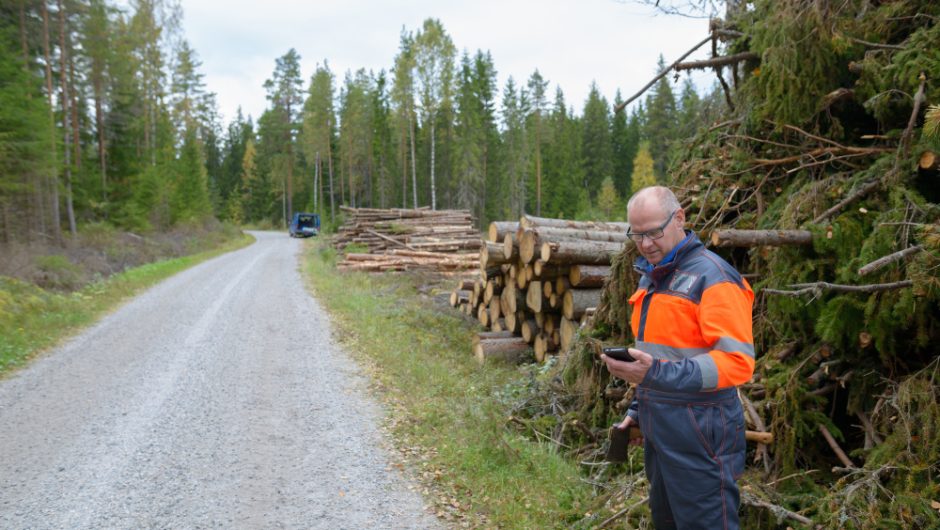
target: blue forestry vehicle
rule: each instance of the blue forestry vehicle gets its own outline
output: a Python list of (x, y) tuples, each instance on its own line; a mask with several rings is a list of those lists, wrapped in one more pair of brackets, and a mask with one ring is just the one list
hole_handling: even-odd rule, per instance
[(319, 214), (309, 213), (295, 213), (289, 227), (289, 235), (292, 237), (308, 237), (318, 235), (320, 228), (320, 218)]

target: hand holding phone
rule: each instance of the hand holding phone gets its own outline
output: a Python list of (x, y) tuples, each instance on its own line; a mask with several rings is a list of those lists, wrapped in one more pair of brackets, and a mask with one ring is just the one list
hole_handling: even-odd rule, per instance
[(616, 360), (624, 362), (633, 362), (637, 360), (629, 354), (627, 347), (603, 347), (603, 354)]

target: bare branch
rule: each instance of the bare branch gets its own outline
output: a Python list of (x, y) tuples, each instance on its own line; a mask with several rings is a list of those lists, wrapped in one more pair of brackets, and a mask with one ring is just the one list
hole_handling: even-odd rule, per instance
[(841, 201), (824, 212), (812, 221), (814, 224), (818, 223), (828, 218), (841, 210), (846, 206), (863, 197), (875, 189), (881, 184), (880, 180), (876, 179), (861, 186), (854, 192)]
[(759, 55), (753, 52), (743, 52), (725, 56), (714, 57), (710, 59), (675, 64), (675, 69), (679, 71), (697, 69), (704, 69), (716, 67), (721, 67), (742, 62), (742, 61), (760, 59)]
[(796, 284), (791, 285), (790, 287), (798, 290), (793, 291), (789, 291), (765, 288), (762, 292), (770, 294), (776, 294), (795, 297), (807, 294), (818, 294), (819, 291), (825, 290), (829, 290), (837, 292), (857, 292), (870, 293), (911, 287), (913, 284), (913, 280), (905, 280), (897, 282), (879, 284), (857, 285), (846, 285), (834, 284), (823, 282)]
[(917, 253), (923, 250), (923, 245), (916, 245), (882, 257), (875, 260), (859, 268), (857, 273), (861, 276), (871, 273), (891, 263), (902, 260), (906, 257)]

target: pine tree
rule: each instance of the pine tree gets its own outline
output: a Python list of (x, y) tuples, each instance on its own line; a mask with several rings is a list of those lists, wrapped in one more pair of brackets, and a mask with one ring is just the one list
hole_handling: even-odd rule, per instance
[(332, 163), (334, 136), (336, 121), (334, 106), (334, 77), (326, 60), (322, 66), (318, 64), (311, 78), (303, 115), (303, 147), (306, 158), (315, 164), (320, 161), (318, 173), (321, 177), (318, 184), (317, 196), (323, 197), (323, 188), (330, 197), (330, 218), (332, 223), (335, 215)]
[(583, 168), (580, 155), (581, 149), (581, 128), (579, 120), (575, 117), (573, 111), (567, 108), (561, 87), (557, 87), (549, 124), (551, 130), (550, 143), (547, 147), (545, 156), (544, 189), (545, 194), (544, 215), (551, 217), (574, 217), (579, 209), (579, 203), (583, 202), (581, 195), (585, 190), (583, 186)]
[(183, 136), (183, 142), (180, 148), (179, 158), (172, 164), (174, 176), (174, 190), (171, 208), (171, 218), (173, 223), (194, 221), (211, 215), (211, 208), (208, 191), (207, 180), (207, 174), (204, 162), (202, 147), (196, 133), (195, 126), (186, 131)]
[(606, 100), (600, 93), (595, 83), (593, 82), (584, 108), (582, 126), (582, 157), (584, 169), (584, 186), (588, 191), (590, 197), (595, 197), (599, 191), (603, 179), (613, 174), (613, 148), (611, 138), (610, 109)]
[(411, 184), (412, 207), (418, 208), (418, 192), (415, 130), (416, 128), (415, 101), (414, 58), (414, 36), (403, 29), (400, 40), (400, 49), (394, 60), (393, 72), (394, 76), (391, 97), (395, 110), (395, 125), (398, 157), (402, 178), (402, 200), (401, 207), (406, 209), (408, 201), (408, 182), (410, 176)]
[[(272, 136), (272, 140), (279, 142), (279, 146), (275, 151), (280, 161), (271, 167), (280, 170), (275, 173), (283, 185), (286, 214), (288, 217), (293, 211), (294, 175), (295, 157), (294, 148), (295, 134), (298, 129), (298, 119), (303, 105), (302, 88), (302, 81), (300, 69), (300, 56), (292, 47), (287, 53), (276, 60), (276, 66), (271, 78), (265, 81), (264, 86), (267, 91), (267, 97), (271, 104), (271, 113), (268, 131)], [(286, 217), (283, 222), (287, 222)]]
[(528, 151), (525, 117), (528, 113), (528, 97), (524, 89), (517, 90), (514, 79), (510, 76), (507, 80), (503, 93), (502, 102), (503, 142), (503, 167), (504, 177), (500, 186), (496, 193), (507, 199), (500, 219), (517, 218), (526, 212), (526, 176), (528, 168)]
[[(665, 179), (670, 150), (676, 135), (677, 125), (677, 115), (675, 98), (667, 76), (659, 80), (646, 101), (646, 122), (643, 136), (649, 144), (650, 151), (655, 160), (654, 169), (657, 179)], [(656, 71), (662, 71), (665, 67), (664, 59), (660, 55)]]
[(542, 216), (543, 175), (542, 152), (543, 145), (547, 140), (543, 125), (543, 121), (547, 108), (547, 102), (546, 93), (549, 81), (544, 80), (537, 69), (529, 78), (527, 85), (531, 105), (528, 119), (530, 123), (528, 129), (532, 136), (529, 143), (533, 150), (532, 155), (532, 160), (534, 167), (532, 182), (535, 186), (530, 195), (534, 198), (535, 215)]

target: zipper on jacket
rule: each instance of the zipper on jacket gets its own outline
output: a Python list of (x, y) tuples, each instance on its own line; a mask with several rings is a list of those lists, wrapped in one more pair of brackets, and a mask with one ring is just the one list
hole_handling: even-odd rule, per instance
[(652, 283), (643, 298), (641, 306), (641, 313), (636, 341), (644, 341), (646, 320), (648, 311), (653, 293), (654, 286)]

